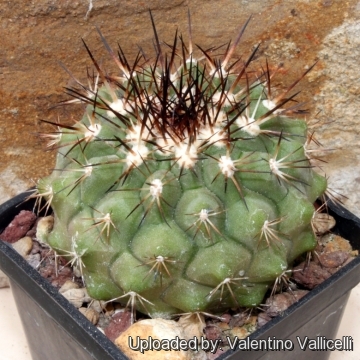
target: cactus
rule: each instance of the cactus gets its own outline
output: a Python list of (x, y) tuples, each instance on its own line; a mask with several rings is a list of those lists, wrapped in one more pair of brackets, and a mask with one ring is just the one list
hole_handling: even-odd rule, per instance
[(177, 33), (167, 53), (160, 45), (154, 24), (156, 57), (152, 63), (140, 55), (131, 66), (120, 49), (118, 58), (99, 31), (102, 40), (120, 69), (118, 76), (111, 76), (100, 67), (85, 44), (97, 71), (88, 87), (75, 79), (78, 86), (66, 90), (78, 101), (87, 105), (83, 118), (71, 126), (55, 123), (56, 131), (46, 134), (51, 146), (58, 149), (55, 169), (51, 175), (38, 181), (36, 199), (46, 198), (45, 206), (54, 209), (55, 227), (45, 240), (59, 255), (68, 259), (82, 276), (91, 297), (104, 300), (117, 300), (153, 317), (167, 317), (174, 313), (207, 312), (214, 313), (233, 307), (254, 307), (261, 303), (265, 294), (277, 278), (287, 270), (298, 256), (315, 248), (316, 239), (312, 229), (313, 204), (326, 190), (326, 179), (314, 171), (307, 146), (312, 136), (298, 106), (289, 105), (295, 96), (288, 96), (297, 82), (274, 97), (271, 83), (273, 75), (267, 65), (261, 72), (249, 71), (257, 48), (245, 62), (230, 60), (246, 26), (242, 28), (236, 41), (217, 57), (199, 47), (195, 56), (190, 35), (190, 45), (186, 46)]

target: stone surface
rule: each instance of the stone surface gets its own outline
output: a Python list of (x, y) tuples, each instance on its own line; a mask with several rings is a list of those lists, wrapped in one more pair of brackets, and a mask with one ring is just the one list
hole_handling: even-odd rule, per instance
[(137, 336), (140, 339), (148, 339), (149, 337), (160, 340), (167, 339), (171, 340), (177, 337), (184, 340), (185, 336), (182, 327), (172, 320), (156, 319), (149, 319), (136, 322), (116, 339), (115, 343), (124, 353), (128, 357), (133, 360), (141, 359), (158, 360), (190, 360), (191, 358), (190, 353), (185, 351), (168, 351), (164, 350), (154, 351), (144, 351), (144, 353), (134, 350), (129, 347), (129, 337), (131, 337), (133, 341), (133, 347), (136, 346)]
[(329, 163), (324, 165), (324, 170), (329, 177), (329, 184), (335, 190), (349, 199), (342, 199), (346, 207), (360, 217), (360, 196), (357, 190), (360, 183), (360, 125), (358, 120), (360, 116), (360, 64), (359, 60), (360, 54), (360, 2), (358, 2), (353, 13), (356, 18), (346, 19), (343, 24), (331, 31), (325, 38), (320, 47), (318, 56), (324, 66), (310, 75), (318, 81), (321, 77), (326, 79), (320, 87), (319, 93), (315, 96), (317, 119), (325, 124), (319, 129), (317, 138), (328, 148), (334, 149), (325, 158)]
[[(62, 88), (73, 85), (74, 81), (60, 66), (61, 61), (79, 80), (84, 80), (87, 65), (91, 69), (91, 62), (81, 42), (81, 37), (85, 40), (98, 59), (105, 65), (109, 64), (109, 72), (116, 71), (97, 34), (95, 24), (101, 29), (110, 45), (115, 49), (118, 41), (131, 62), (138, 51), (137, 43), (151, 58), (153, 43), (147, 3), (114, 0), (78, 1), (39, 0), (35, 2), (15, 1), (0, 3), (1, 44), (0, 56), (0, 147), (2, 158), (0, 165), (0, 203), (21, 191), (33, 185), (38, 178), (47, 174), (54, 165), (54, 153), (43, 151), (44, 147), (34, 134), (50, 130), (50, 125), (42, 124), (40, 120), (56, 121), (58, 117), (63, 121), (71, 123), (82, 114), (82, 106), (52, 107), (66, 98)], [(207, 47), (217, 44), (224, 44), (235, 37), (239, 29), (251, 14), (252, 19), (237, 50), (237, 55), (243, 53), (246, 59), (255, 43), (261, 43), (259, 58), (264, 65), (264, 55), (269, 56), (269, 62), (274, 67), (281, 63), (285, 65), (274, 79), (280, 88), (288, 85), (319, 57), (320, 60), (314, 74), (303, 80), (299, 88), (304, 90), (299, 101), (309, 101), (310, 119), (322, 109), (321, 117), (327, 120), (343, 119), (341, 123), (331, 123), (331, 132), (327, 136), (324, 128), (320, 130), (319, 137), (327, 147), (335, 147), (341, 150), (330, 155), (331, 164), (326, 169), (332, 187), (352, 199), (345, 202), (356, 214), (360, 214), (359, 197), (355, 191), (360, 180), (357, 164), (360, 160), (359, 127), (355, 121), (359, 114), (359, 103), (357, 78), (359, 53), (358, 36), (360, 9), (359, 0), (338, 1), (276, 0), (226, 0), (219, 2), (214, 0), (172, 1), (157, 0), (150, 3), (160, 39), (171, 41), (177, 27), (187, 36), (187, 9), (191, 10), (193, 39), (195, 43)]]

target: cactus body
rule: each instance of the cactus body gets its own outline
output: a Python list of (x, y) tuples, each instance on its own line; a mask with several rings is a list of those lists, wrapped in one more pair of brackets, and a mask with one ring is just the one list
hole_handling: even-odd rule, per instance
[(304, 146), (308, 138), (307, 124), (287, 104), (290, 98), (281, 95), (276, 98), (271, 97), (269, 70), (251, 80), (252, 74), (248, 69), (251, 57), (246, 64), (227, 65), (233, 47), (229, 48), (222, 60), (217, 60), (204, 51), (198, 60), (182, 43), (179, 47), (176, 39), (167, 56), (158, 48), (156, 62), (130, 68), (122, 54), (117, 61), (122, 73), (117, 77), (107, 76), (98, 65), (99, 78), (92, 87), (68, 90), (87, 106), (83, 118), (72, 126), (57, 125), (59, 129), (50, 135), (58, 151), (56, 168), (51, 175), (39, 181), (37, 192), (50, 202), (55, 216), (55, 227), (46, 240), (55, 251), (67, 258), (81, 271), (89, 293), (93, 298), (106, 300), (115, 299), (125, 304), (132, 300), (137, 309), (152, 316), (166, 317), (171, 314), (198, 311), (215, 312), (234, 306), (252, 307), (261, 303), (265, 293), (277, 277), (290, 267), (296, 257), (314, 248), (316, 243), (311, 224), (314, 211), (313, 203), (325, 190), (327, 180), (313, 171)]

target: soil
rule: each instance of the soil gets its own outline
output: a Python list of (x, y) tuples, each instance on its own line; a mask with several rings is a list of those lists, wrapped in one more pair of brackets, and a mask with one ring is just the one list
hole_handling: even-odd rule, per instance
[[(233, 337), (244, 338), (265, 324), (273, 318), (282, 314), (286, 309), (353, 259), (358, 253), (352, 250), (350, 243), (341, 237), (332, 233), (325, 229), (326, 233), (318, 237), (318, 244), (314, 251), (305, 258), (299, 259), (296, 263), (293, 271), (285, 271), (277, 280), (272, 290), (268, 295), (264, 304), (255, 309), (233, 309), (226, 313), (215, 316), (205, 316), (198, 314), (194, 316), (182, 316), (179, 320), (190, 337), (194, 334), (194, 326), (200, 334), (210, 340), (221, 339), (225, 345), (228, 336)], [(28, 237), (33, 241), (26, 254), (22, 254), (33, 267), (57, 289), (112, 341), (113, 341), (132, 324), (134, 315), (129, 309), (123, 307), (118, 303), (96, 301), (88, 297), (82, 280), (65, 257), (58, 256), (44, 244), (39, 243), (36, 239), (36, 231), (40, 219), (31, 212), (22, 210), (0, 235), (2, 239), (15, 245)], [(202, 359), (215, 359), (228, 349), (223, 345), (223, 350), (214, 354), (208, 353), (202, 355)], [(144, 318), (144, 314), (135, 314), (137, 320)]]

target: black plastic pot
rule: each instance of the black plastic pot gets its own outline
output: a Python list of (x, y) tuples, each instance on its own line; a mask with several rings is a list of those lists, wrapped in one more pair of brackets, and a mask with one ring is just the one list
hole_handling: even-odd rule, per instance
[[(123, 353), (94, 326), (53, 287), (49, 283), (6, 243), (0, 241), (0, 267), (9, 277), (13, 293), (29, 344), (33, 360), (46, 360), (50, 359), (63, 360), (75, 359), (80, 360), (96, 359), (100, 360), (117, 359), (126, 359)], [(350, 291), (360, 280), (360, 257), (357, 257), (283, 313), (252, 334), (249, 339), (264, 339), (291, 340), (294, 345), (294, 350), (276, 351), (245, 351), (239, 350), (226, 352), (218, 359), (246, 359), (250, 360), (261, 359), (288, 359), (290, 356), (298, 360), (320, 359), (327, 359), (331, 352), (326, 351), (303, 351), (298, 344), (297, 337), (315, 339), (319, 336), (324, 336), (328, 339), (333, 339), (336, 335)], [(354, 249), (360, 250), (360, 220), (342, 207), (333, 207), (331, 212), (338, 222), (334, 231), (350, 241)], [(33, 203), (29, 202), (22, 203), (27, 194), (21, 194), (0, 206), (0, 234), (20, 210), (25, 209), (32, 210)]]

